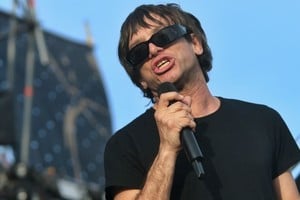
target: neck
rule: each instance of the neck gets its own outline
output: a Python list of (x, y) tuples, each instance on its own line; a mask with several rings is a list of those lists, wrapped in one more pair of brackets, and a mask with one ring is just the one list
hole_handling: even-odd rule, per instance
[(192, 103), (191, 107), (192, 109), (192, 113), (195, 118), (199, 117), (203, 117), (213, 113), (219, 109), (220, 105), (220, 100), (212, 95), (209, 90), (206, 83), (200, 83), (202, 84), (197, 83), (199, 84), (191, 84), (185, 85), (185, 87), (179, 92), (183, 95), (192, 97)]

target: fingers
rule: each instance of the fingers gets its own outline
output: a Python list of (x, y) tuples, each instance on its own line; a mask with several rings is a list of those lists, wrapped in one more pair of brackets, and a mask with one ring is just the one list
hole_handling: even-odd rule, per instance
[(170, 127), (176, 128), (180, 130), (184, 127), (186, 127), (195, 128), (196, 124), (195, 125), (194, 119), (190, 105), (191, 105), (191, 98), (189, 97), (185, 97), (176, 92), (168, 92), (162, 94), (156, 106), (156, 116), (157, 120), (164, 124), (165, 124)]
[(185, 97), (176, 92), (169, 92), (167, 93), (162, 93), (158, 101), (155, 106), (155, 112), (154, 116), (156, 121), (159, 133), (160, 139), (160, 148), (178, 152), (182, 148), (180, 138), (180, 134), (182, 129), (186, 127), (191, 127), (189, 128), (195, 129), (196, 125), (192, 113), (191, 106), (190, 108), (191, 102), (191, 97)]
[(182, 129), (186, 127), (191, 127), (189, 128), (195, 129), (196, 125), (192, 114), (191, 105), (191, 97), (186, 97), (176, 92), (168, 92), (160, 95), (159, 99), (155, 105), (155, 112), (154, 116), (156, 121), (159, 133), (160, 139), (160, 148), (165, 150), (178, 152), (182, 147), (180, 139), (180, 134)]
[(159, 99), (157, 103), (158, 106), (168, 107), (169, 105), (175, 103), (173, 102), (182, 101), (184, 98), (184, 96), (176, 92), (166, 92), (168, 93), (163, 93), (161, 94)]

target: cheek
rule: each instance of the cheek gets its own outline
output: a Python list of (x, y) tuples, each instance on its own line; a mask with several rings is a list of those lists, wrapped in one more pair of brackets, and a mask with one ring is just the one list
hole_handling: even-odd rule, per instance
[(191, 46), (190, 46), (187, 48), (182, 49), (182, 51), (180, 52), (182, 52), (180, 56), (181, 56), (182, 60), (185, 64), (191, 65), (192, 64), (196, 64), (193, 62), (197, 61), (197, 57), (195, 52)]
[(144, 64), (139, 70), (140, 77), (142, 80), (146, 78), (148, 75), (146, 74), (149, 74), (149, 71), (147, 67), (147, 63), (144, 63)]
[(149, 82), (153, 76), (151, 68), (146, 62), (140, 69), (140, 80), (145, 82)]

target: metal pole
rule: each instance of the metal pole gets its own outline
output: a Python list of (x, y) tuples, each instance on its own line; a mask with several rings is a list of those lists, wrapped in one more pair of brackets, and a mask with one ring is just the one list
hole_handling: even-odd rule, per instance
[(28, 48), (26, 58), (26, 73), (25, 78), (24, 97), (24, 106), (23, 117), (22, 132), (20, 154), (20, 158), (22, 163), (28, 164), (29, 152), (31, 129), (31, 112), (32, 108), (33, 90), (34, 67), (35, 54), (34, 51), (34, 39), (33, 32), (28, 34)]
[(37, 47), (39, 53), (39, 57), (42, 64), (48, 64), (48, 54), (46, 46), (42, 32), (36, 23), (35, 17), (34, 6), (34, 0), (27, 0), (28, 13), (27, 13), (29, 20), (33, 22), (33, 26), (31, 30), (29, 30), (28, 35), (28, 49), (26, 57), (26, 73), (25, 77), (24, 98), (24, 110), (23, 115), (22, 136), (20, 152), (20, 158), (22, 163), (28, 164), (29, 156), (29, 152), (31, 132), (31, 116), (32, 104), (34, 92), (33, 84), (34, 76), (35, 52), (35, 47)]
[(12, 17), (10, 20), (10, 29), (8, 35), (7, 55), (7, 81), (8, 89), (9, 89), (13, 90), (14, 86), (14, 77), (15, 69), (16, 41), (17, 24), (16, 15), (16, 11), (18, 3), (17, 0), (14, 0), (13, 3), (12, 13)]

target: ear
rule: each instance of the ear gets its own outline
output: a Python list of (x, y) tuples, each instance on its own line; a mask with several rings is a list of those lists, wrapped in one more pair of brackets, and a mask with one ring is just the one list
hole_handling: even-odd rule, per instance
[(203, 52), (203, 48), (202, 44), (196, 36), (195, 34), (191, 34), (193, 48), (196, 55), (201, 55)]
[(146, 90), (148, 87), (147, 83), (145, 81), (141, 81), (140, 84), (143, 88), (144, 89)]

